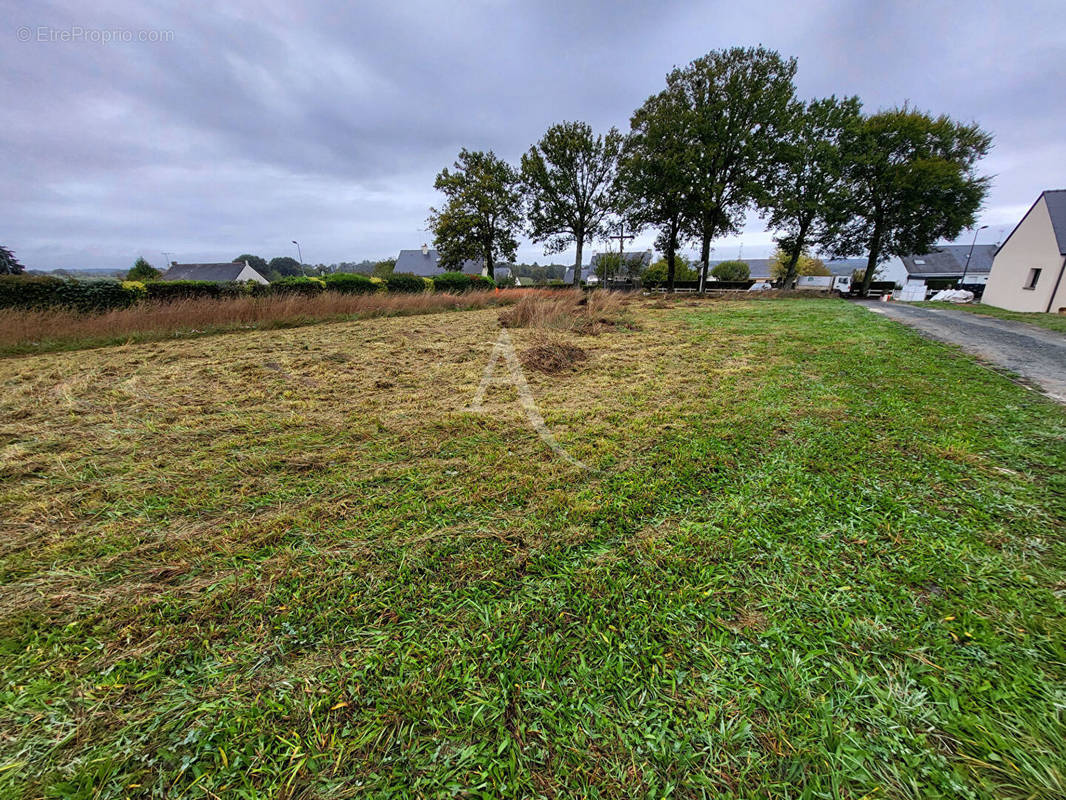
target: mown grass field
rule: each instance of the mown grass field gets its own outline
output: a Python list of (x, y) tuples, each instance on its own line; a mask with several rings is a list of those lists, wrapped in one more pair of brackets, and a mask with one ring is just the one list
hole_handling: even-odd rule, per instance
[(936, 308), (943, 308), (958, 309), (983, 316), (989, 316), (1016, 322), (1023, 322), (1061, 333), (1066, 333), (1066, 315), (1050, 313), (1028, 312), (1017, 312), (983, 304), (957, 304), (941, 302), (931, 302), (927, 301), (915, 304)]
[[(358, 321), (0, 360), (2, 459), (0, 570), (0, 797), (572, 797), (1049, 798), (1066, 796), (1066, 547), (1066, 415), (1062, 408), (914, 332), (841, 300), (662, 301), (631, 305), (629, 322), (592, 336), (557, 332), (590, 356), (561, 374), (527, 373), (540, 409), (561, 445), (595, 470), (587, 473), (554, 456), (530, 428), (510, 385), (493, 387), (484, 414), (466, 411), (498, 332), (497, 310)], [(517, 328), (511, 332), (520, 355), (543, 333)]]

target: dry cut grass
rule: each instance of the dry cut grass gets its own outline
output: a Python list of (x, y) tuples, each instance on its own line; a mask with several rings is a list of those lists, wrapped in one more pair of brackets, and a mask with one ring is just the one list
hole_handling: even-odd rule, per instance
[(142, 341), (245, 329), (283, 328), (323, 321), (423, 314), (454, 310), (468, 310), (508, 304), (541, 294), (524, 289), (458, 295), (444, 294), (348, 295), (330, 292), (314, 297), (288, 296), (182, 300), (168, 303), (145, 303), (100, 314), (88, 314), (65, 310), (0, 310), (0, 355), (72, 349), (126, 341)]
[(507, 328), (539, 328), (593, 335), (608, 329), (627, 324), (625, 310), (631, 298), (623, 294), (597, 291), (587, 294), (579, 290), (530, 294), (521, 298), (514, 306), (502, 312), (499, 316), (500, 323)]

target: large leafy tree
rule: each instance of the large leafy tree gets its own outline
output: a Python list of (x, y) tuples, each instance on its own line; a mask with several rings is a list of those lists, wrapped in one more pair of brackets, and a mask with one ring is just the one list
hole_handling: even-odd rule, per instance
[(705, 281), (712, 241), (725, 234), (738, 231), (744, 220), (745, 209), (767, 192), (779, 141), (789, 124), (788, 111), (794, 100), (796, 59), (785, 59), (778, 52), (761, 47), (748, 48), (737, 47), (713, 51), (682, 68), (675, 68), (667, 77), (668, 91), (677, 95), (689, 121), (685, 127), (688, 138), (689, 185), (686, 227), (692, 238), (700, 242), (703, 277)]
[(288, 256), (271, 258), (268, 267), (269, 271), (273, 272), (282, 277), (300, 276), (304, 274), (301, 264), (294, 258)]
[(0, 274), (20, 274), (24, 271), (24, 267), (16, 258), (11, 250), (3, 246), (0, 246)]
[(616, 185), (616, 196), (621, 214), (633, 231), (649, 227), (659, 229), (655, 247), (664, 254), (667, 265), (666, 285), (673, 292), (677, 265), (677, 251), (683, 235), (691, 185), (690, 177), (688, 125), (690, 121), (683, 98), (678, 91), (669, 88), (649, 98), (631, 117), (631, 129), (622, 151)]
[(574, 284), (580, 283), (584, 244), (605, 235), (607, 218), (613, 208), (610, 194), (616, 175), (623, 138), (614, 127), (605, 136), (596, 136), (588, 124), (581, 122), (562, 122), (549, 128), (541, 140), (521, 157), (521, 177), (528, 201), (528, 227), (531, 240), (545, 243), (545, 253), (559, 252), (576, 243)]
[(850, 256), (869, 253), (861, 291), (866, 294), (878, 266), (892, 257), (928, 252), (939, 239), (954, 239), (964, 229), (972, 225), (986, 195), (990, 178), (976, 174), (976, 164), (991, 148), (991, 136), (974, 124), (957, 123), (945, 115), (937, 117), (905, 107), (868, 115), (846, 135), (841, 145), (846, 159), (849, 197), (847, 216), (840, 221), (830, 247), (836, 256)]
[(777, 154), (770, 179), (761, 201), (770, 227), (780, 232), (778, 237), (780, 274), (774, 274), (786, 288), (795, 281), (797, 274), (813, 274), (799, 269), (805, 250), (812, 244), (822, 245), (832, 239), (835, 225), (841, 221), (847, 205), (846, 161), (842, 149), (842, 141), (861, 121), (861, 103), (854, 97), (841, 99), (831, 97), (791, 105), (787, 126), (778, 142)]
[(821, 259), (811, 256), (805, 251), (801, 253), (797, 259), (793, 259), (792, 255), (779, 245), (777, 249), (769, 260), (769, 267), (772, 278), (785, 286), (789, 285), (797, 276), (828, 276), (833, 275)]
[(498, 258), (514, 261), (517, 251), (517, 238), (522, 226), (522, 196), (518, 171), (491, 151), (469, 151), (463, 148), (451, 171), (446, 167), (436, 177), (434, 187), (445, 195), (446, 201), (442, 209), (431, 208), (429, 223), (434, 232), (440, 265), (446, 269), (460, 269), (466, 259), (482, 260), (490, 278), (494, 277), (494, 264)]

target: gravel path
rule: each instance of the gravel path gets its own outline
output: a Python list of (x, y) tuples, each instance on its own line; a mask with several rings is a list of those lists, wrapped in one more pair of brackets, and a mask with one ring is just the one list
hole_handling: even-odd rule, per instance
[(931, 338), (951, 343), (987, 362), (1010, 371), (1041, 387), (1048, 395), (1059, 402), (1066, 403), (1066, 336), (1028, 324), (981, 316), (966, 311), (918, 307), (899, 302), (888, 303), (864, 301), (863, 305), (873, 312), (882, 314), (915, 328)]

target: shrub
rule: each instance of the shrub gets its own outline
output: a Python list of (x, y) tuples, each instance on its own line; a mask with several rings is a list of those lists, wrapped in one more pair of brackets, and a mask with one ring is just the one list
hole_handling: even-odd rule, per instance
[(272, 293), (277, 294), (293, 294), (305, 296), (316, 296), (326, 290), (326, 283), (322, 279), (306, 277), (287, 277), (275, 281), (270, 284)]
[(145, 282), (157, 279), (161, 276), (162, 272), (154, 267), (141, 256), (136, 261), (134, 267), (129, 270), (126, 276), (126, 281), (131, 282)]
[(384, 277), (384, 282), (387, 288), (390, 293), (420, 293), (426, 290), (426, 285), (423, 278), (412, 274), (402, 273), (394, 273)]
[(424, 283), (425, 289), (428, 292), (435, 292), (435, 285), (433, 279), (428, 277), (423, 277), (422, 279)]
[(433, 277), (434, 288), (436, 292), (459, 293), (470, 290), (472, 283), (471, 276), (461, 272), (445, 272)]
[[(352, 273), (333, 273), (324, 278), (325, 289), (347, 294), (371, 294), (378, 290), (372, 278), (364, 275)], [(299, 279), (285, 279), (290, 281)]]
[(99, 312), (128, 307), (143, 296), (135, 289), (113, 280), (75, 281), (48, 276), (0, 275), (0, 308), (34, 309), (67, 308), (82, 312)]
[(214, 299), (229, 297), (236, 297), (246, 293), (245, 285), (240, 283), (223, 283), (208, 281), (152, 281), (145, 284), (148, 299), (165, 302), (170, 302), (176, 300), (209, 298)]
[(750, 270), (747, 263), (739, 260), (731, 260), (729, 261), (724, 261), (714, 266), (711, 270), (711, 274), (720, 281), (746, 281), (750, 276)]

